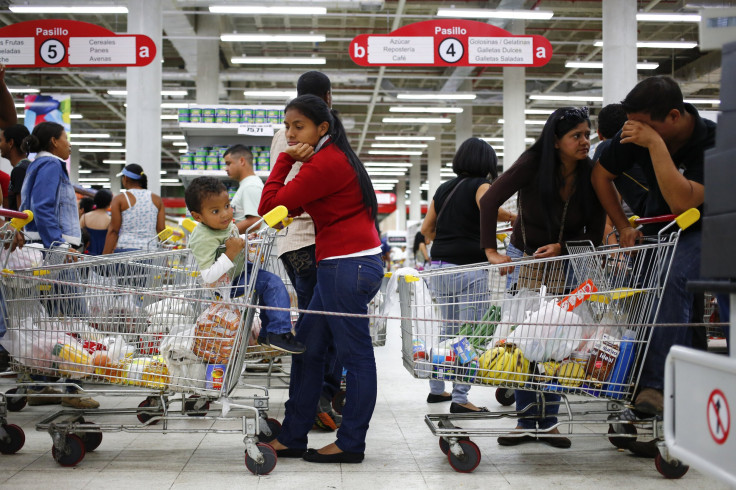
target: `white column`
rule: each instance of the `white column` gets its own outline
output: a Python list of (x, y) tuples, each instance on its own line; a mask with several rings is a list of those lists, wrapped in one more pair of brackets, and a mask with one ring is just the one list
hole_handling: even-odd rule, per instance
[(70, 179), (72, 183), (77, 184), (79, 183), (80, 155), (79, 147), (72, 145), (70, 160)]
[(417, 221), (422, 219), (421, 212), (421, 192), (420, 188), (421, 184), (421, 157), (417, 156), (412, 156), (411, 159), (412, 166), (410, 169), (409, 185), (410, 191), (410, 208), (409, 219), (413, 221)]
[(148, 177), (148, 189), (160, 195), (161, 143), (161, 98), (162, 74), (161, 62), (162, 40), (162, 12), (160, 2), (151, 2), (147, 0), (128, 0), (128, 32), (132, 34), (146, 34), (156, 43), (157, 51), (155, 59), (148, 66), (127, 68), (127, 75), (126, 152), (126, 162), (137, 163), (142, 166)]
[(436, 191), (439, 186), (441, 181), (440, 172), (442, 165), (441, 156), (440, 131), (437, 130), (430, 133), (436, 137), (436, 140), (428, 143), (428, 195), (427, 202), (430, 204)]
[[(502, 161), (504, 170), (509, 168), (523, 152), (526, 148), (524, 140), (526, 136), (525, 117), (524, 111), (526, 102), (525, 83), (525, 68), (519, 67), (503, 67), (503, 136), (504, 140)], [(509, 31), (515, 35), (524, 34), (525, 22), (521, 20), (511, 20)]]
[[(463, 112), (456, 115), (456, 151), (463, 142), (473, 136), (473, 107), (471, 103), (465, 105), (461, 105)], [(472, 85), (468, 79), (461, 86), (459, 90), (463, 92), (472, 92)]]
[(603, 25), (602, 29), (603, 49), (603, 68), (602, 72), (603, 88), (603, 105), (620, 102), (637, 82), (636, 64), (637, 60), (637, 23), (636, 18), (637, 0), (603, 0), (602, 9)]
[(121, 177), (115, 176), (122, 170), (122, 165), (114, 164), (110, 164), (109, 166), (110, 190), (113, 195), (114, 196), (120, 193), (121, 187)]
[[(216, 104), (218, 101), (220, 60), (219, 55), (219, 39), (197, 39), (197, 67), (196, 90), (196, 100), (197, 104)], [(218, 15), (201, 15), (197, 17), (197, 32), (198, 36), (219, 38), (220, 34)]]
[(406, 201), (405, 197), (406, 193), (406, 180), (401, 177), (396, 185), (396, 219), (395, 224), (396, 230), (402, 231), (406, 231)]

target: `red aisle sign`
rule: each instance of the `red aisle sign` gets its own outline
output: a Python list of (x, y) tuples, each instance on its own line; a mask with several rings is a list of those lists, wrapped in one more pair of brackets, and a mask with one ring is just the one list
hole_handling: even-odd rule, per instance
[(707, 406), (707, 419), (710, 433), (714, 441), (718, 444), (724, 444), (728, 437), (730, 430), (730, 410), (727, 399), (721, 390), (715, 389), (710, 395)]
[(513, 35), (504, 29), (482, 22), (458, 19), (442, 19), (419, 22), (404, 26), (389, 34), (380, 35), (364, 34), (355, 37), (350, 45), (350, 56), (355, 63), (362, 66), (509, 66), (530, 67), (543, 66), (552, 59), (552, 46), (545, 37), (537, 35)]
[(144, 35), (132, 34), (118, 34), (97, 25), (80, 21), (64, 20), (38, 20), (18, 23), (0, 28), (0, 63), (10, 67), (86, 67), (109, 66), (145, 66), (152, 62), (156, 55), (156, 46), (152, 39)]

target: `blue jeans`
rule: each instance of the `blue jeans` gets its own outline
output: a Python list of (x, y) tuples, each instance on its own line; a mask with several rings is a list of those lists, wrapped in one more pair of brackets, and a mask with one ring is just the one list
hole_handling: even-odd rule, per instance
[[(442, 334), (452, 336), (461, 328), (462, 324), (468, 321), (480, 321), (488, 307), (489, 296), (487, 270), (476, 270), (454, 274), (444, 274), (432, 277), (429, 286), (434, 298), (438, 300), (442, 317), (449, 320), (461, 320), (461, 323), (452, 323), (442, 329)], [(470, 389), (470, 385), (466, 384), (453, 383), (452, 398), (453, 403), (464, 404), (468, 403), (467, 393)], [(430, 394), (444, 394), (445, 383), (441, 380), (430, 380)], [(455, 264), (439, 261), (432, 261), (432, 270), (456, 266)]]
[[(286, 272), (295, 290), (299, 309), (307, 309), (311, 301), (317, 281), (317, 271), (315, 253), (315, 244), (296, 250), (284, 253), (280, 257)], [(342, 374), (342, 367), (337, 361), (336, 351), (334, 345), (330, 345), (327, 351), (324, 372), (323, 396), (331, 400), (340, 390)]]
[[(559, 410), (559, 405), (555, 404), (553, 405), (548, 405), (545, 411), (546, 417), (542, 418), (538, 417), (539, 413), (539, 407), (533, 407), (526, 413), (524, 417), (519, 418), (518, 425), (525, 429), (534, 429), (538, 423), (540, 429), (546, 429), (557, 423), (557, 419), (555, 416)], [(530, 404), (536, 403), (537, 392), (521, 390), (515, 390), (516, 410), (520, 411)], [(517, 259), (523, 257), (523, 251), (509, 243), (506, 253), (510, 258)], [(507, 290), (517, 283), (519, 272), (519, 268), (515, 267), (513, 272), (507, 275)], [(560, 396), (555, 394), (545, 393), (539, 394), (544, 398), (545, 402), (551, 403), (560, 401)]]
[(663, 390), (664, 386), (664, 371), (665, 361), (670, 349), (674, 345), (692, 346), (693, 332), (690, 326), (684, 325), (690, 323), (694, 301), (694, 294), (687, 290), (687, 282), (700, 276), (701, 231), (682, 233), (675, 249), (666, 284), (661, 296), (657, 318), (655, 323), (664, 324), (673, 323), (684, 324), (679, 327), (654, 327), (642, 370), (640, 381), (640, 386)]
[[(259, 304), (283, 308), (290, 308), (290, 299), (285, 286), (278, 276), (263, 269), (259, 269), (256, 276), (255, 289)], [(261, 331), (276, 334), (283, 334), (291, 331), (291, 319), (289, 311), (282, 311), (262, 309), (260, 313), (261, 325)], [(231, 298), (243, 295), (252, 270), (252, 263), (247, 263), (246, 271), (232, 282)]]
[[(293, 357), (288, 400), (285, 406), (285, 416), (278, 442), (290, 448), (301, 449), (307, 447), (308, 433), (313, 424), (315, 409), (319, 400), (327, 349), (332, 344), (336, 346), (338, 362), (347, 369), (346, 384), (346, 403), (342, 413), (343, 419), (337, 434), (337, 446), (344, 452), (365, 453), (365, 438), (375, 405), (377, 393), (376, 367), (368, 319), (342, 316), (330, 316), (308, 313), (302, 318), (295, 338), (306, 345), (306, 353)], [(309, 309), (315, 311), (367, 314), (367, 306), (380, 287), (383, 275), (383, 267), (379, 255), (326, 260), (319, 262), (317, 270), (317, 283)]]

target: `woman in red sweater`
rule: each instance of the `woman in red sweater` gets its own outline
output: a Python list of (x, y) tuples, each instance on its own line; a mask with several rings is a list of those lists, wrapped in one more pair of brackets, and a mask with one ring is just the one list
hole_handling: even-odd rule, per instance
[[(366, 170), (350, 146), (340, 120), (320, 97), (304, 95), (294, 99), (286, 106), (285, 121), (288, 148), (280, 154), (264, 187), (259, 208), (261, 216), (278, 205), (285, 205), (293, 216), (307, 211), (315, 223), (317, 282), (308, 310), (367, 314), (367, 305), (377, 292), (383, 276), (380, 242), (375, 226), (377, 207), (375, 193)], [(281, 434), (271, 442), (279, 457), (302, 457), (309, 462), (328, 463), (361, 463), (364, 457), (366, 432), (375, 406), (377, 388), (376, 369), (368, 319), (306, 313), (296, 326), (296, 338), (306, 345), (306, 352), (292, 360), (289, 397)], [(312, 426), (322, 384), (326, 350), (331, 343), (336, 349), (338, 361), (347, 370), (346, 387), (346, 403), (336, 442), (317, 450), (307, 449), (308, 433)], [(296, 161), (303, 162), (300, 172), (287, 184), (283, 183)]]

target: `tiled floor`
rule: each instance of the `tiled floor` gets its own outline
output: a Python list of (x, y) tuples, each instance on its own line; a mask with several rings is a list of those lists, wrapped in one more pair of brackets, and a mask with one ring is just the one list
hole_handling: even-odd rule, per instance
[[(472, 474), (457, 473), (451, 468), (423, 419), (424, 413), (447, 411), (450, 403), (427, 406), (425, 402), (428, 389), (426, 380), (412, 379), (401, 363), (398, 325), (390, 324), (388, 344), (376, 350), (379, 378), (378, 401), (369, 432), (366, 460), (360, 465), (317, 465), (294, 459), (282, 459), (270, 475), (258, 477), (249, 473), (244, 464), (242, 435), (198, 432), (179, 434), (106, 432), (101, 445), (74, 468), (62, 468), (52, 459), (50, 435), (35, 430), (35, 423), (59, 407), (26, 407), (22, 411), (8, 414), (9, 423), (19, 424), (26, 433), (25, 446), (15, 455), (0, 455), (0, 487), (16, 489), (149, 488), (238, 488), (315, 489), (320, 488), (371, 489), (545, 488), (554, 487), (577, 488), (726, 488), (721, 484), (691, 469), (681, 480), (665, 480), (655, 469), (654, 462), (616, 449), (604, 438), (574, 438), (571, 450), (556, 450), (544, 444), (526, 445), (514, 448), (499, 447), (494, 438), (473, 438), (483, 452), (480, 464)], [(475, 387), (470, 392), (471, 400), (492, 410), (502, 410), (495, 400), (493, 388)], [(103, 408), (134, 407), (141, 401), (140, 397), (98, 397)], [(282, 419), (286, 390), (272, 390), (270, 416)], [(313, 432), (310, 436), (310, 446), (319, 447), (333, 441), (334, 434)], [(211, 421), (188, 419), (173, 426), (194, 429), (214, 427)], [(133, 415), (118, 415), (90, 421), (135, 424)], [(513, 419), (488, 422), (489, 427), (512, 427)], [(215, 422), (215, 428), (238, 428), (237, 422)], [(12, 380), (0, 380), (3, 391), (11, 386)], [(575, 429), (589, 434), (593, 427), (585, 426)]]

